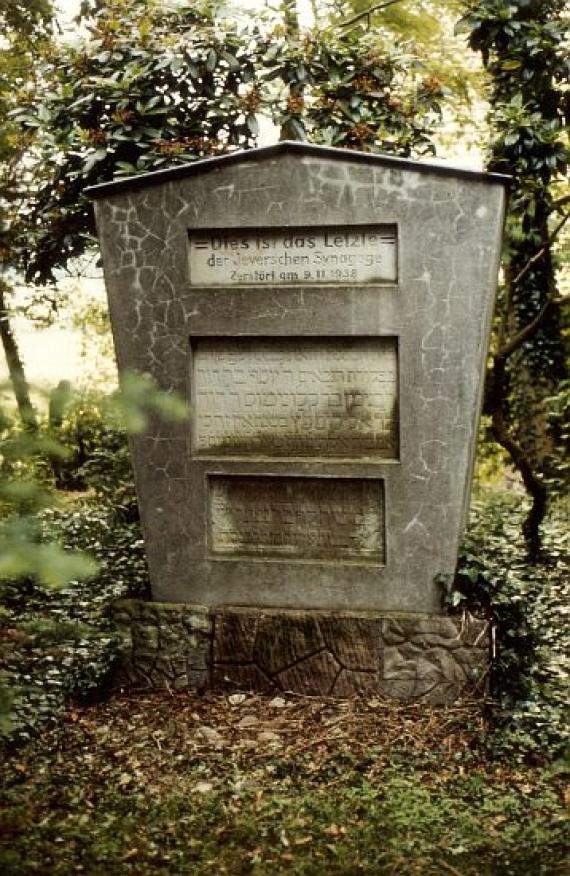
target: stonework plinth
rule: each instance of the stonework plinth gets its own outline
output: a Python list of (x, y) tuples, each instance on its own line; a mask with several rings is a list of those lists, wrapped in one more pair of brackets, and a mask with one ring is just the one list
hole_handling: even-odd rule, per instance
[(345, 697), (378, 695), (405, 703), (420, 702), (432, 705), (451, 703), (460, 696), (484, 691), (489, 665), (489, 622), (470, 616), (387, 615), (374, 612), (362, 613), (297, 610), (257, 610), (249, 608), (209, 608), (184, 604), (148, 603), (133, 600), (117, 603), (113, 615), (122, 640), (122, 659), (116, 683), (144, 688), (249, 690), (268, 693), (287, 692), (319, 696)]
[(115, 680), (120, 685), (147, 688), (198, 689), (208, 687), (210, 658), (214, 619), (206, 608), (181, 604), (144, 602), (139, 600), (122, 600), (115, 605), (113, 611), (113, 621), (120, 638), (120, 662)]

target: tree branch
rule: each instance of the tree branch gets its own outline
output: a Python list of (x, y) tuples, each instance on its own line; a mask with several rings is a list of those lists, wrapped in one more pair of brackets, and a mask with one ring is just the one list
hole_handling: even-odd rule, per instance
[(532, 504), (523, 526), (523, 532), (527, 547), (530, 561), (535, 563), (540, 559), (541, 551), (541, 541), (539, 529), (547, 511), (548, 494), (545, 486), (536, 475), (528, 458), (522, 449), (510, 434), (505, 421), (503, 406), (505, 388), (504, 383), (504, 372), (498, 380), (499, 389), (492, 415), (492, 432), (498, 443), (507, 451), (520, 474), (526, 489), (532, 500)]
[(506, 360), (529, 338), (537, 331), (542, 321), (550, 308), (554, 303), (554, 299), (548, 298), (536, 316), (532, 320), (495, 354), (495, 360)]
[(404, 0), (386, 0), (383, 2), (379, 3), (359, 13), (350, 19), (337, 25), (342, 28), (348, 27), (356, 23), (363, 18), (368, 18), (368, 22), (370, 26), (370, 18), (372, 15), (400, 2)]
[(544, 254), (549, 246), (550, 247), (570, 217), (570, 213), (566, 213), (563, 217), (542, 247), (532, 256), (514, 278), (511, 283), (512, 287), (515, 287), (531, 268), (533, 264), (537, 262)]
[(24, 366), (19, 351), (17, 343), (12, 331), (8, 307), (5, 297), (8, 290), (6, 283), (0, 277), (0, 338), (4, 351), (9, 375), (17, 405), (20, 419), (24, 428), (32, 432), (37, 431), (38, 425), (36, 415), (31, 401), (29, 387), (26, 380)]
[[(528, 260), (515, 277), (508, 282), (504, 315), (499, 336), (501, 343), (506, 333), (506, 323), (514, 290), (533, 265), (543, 257), (558, 235), (570, 217), (570, 213), (566, 213), (562, 218), (541, 248), (532, 256)], [(557, 297), (549, 297), (535, 318), (516, 335), (511, 341), (500, 347), (494, 359), (502, 359), (507, 358), (527, 340), (537, 330), (551, 305), (558, 303)], [(567, 200), (563, 198), (561, 202)]]
[(569, 195), (558, 198), (551, 203), (551, 211), (557, 210), (561, 207), (567, 205), (565, 204), (570, 203), (570, 195)]

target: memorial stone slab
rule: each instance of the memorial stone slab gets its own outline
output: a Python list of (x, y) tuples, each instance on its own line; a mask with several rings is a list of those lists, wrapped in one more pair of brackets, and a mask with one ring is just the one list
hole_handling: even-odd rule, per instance
[(453, 573), (467, 506), (504, 220), (507, 178), (392, 158), (294, 143), (285, 143), (203, 161), (92, 188), (119, 367), (151, 374), (160, 388), (188, 399), (192, 411), (189, 424), (153, 422), (147, 435), (132, 438), (133, 459), (153, 591), (155, 601), (204, 606), (215, 613), (231, 605), (266, 611), (374, 612), (381, 617), (423, 618), (442, 614), (436, 577)]

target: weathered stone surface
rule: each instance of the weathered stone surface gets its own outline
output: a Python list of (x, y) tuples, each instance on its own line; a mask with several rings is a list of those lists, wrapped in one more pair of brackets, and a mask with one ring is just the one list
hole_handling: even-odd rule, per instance
[(116, 675), (115, 682), (120, 685), (129, 684), (145, 688), (171, 688), (180, 689), (189, 685), (189, 673), (194, 687), (207, 687), (210, 669), (213, 628), (213, 619), (208, 611), (198, 606), (190, 606), (183, 604), (171, 604), (149, 603), (136, 600), (122, 600), (116, 604), (112, 615), (121, 639), (121, 665)]
[(156, 626), (151, 626), (146, 618), (147, 623), (133, 625), (132, 631), (133, 635), (133, 649), (141, 651), (154, 651), (158, 650), (159, 640), (159, 628)]
[(272, 680), (255, 664), (214, 664), (212, 671), (212, 683), (214, 687), (223, 687), (234, 690), (238, 689), (265, 693), (269, 693), (279, 688), (276, 682)]
[[(248, 337), (236, 339), (220, 338), (197, 339), (194, 345), (194, 395), (196, 400), (193, 439), (195, 453), (208, 455), (254, 457), (263, 452), (273, 457), (398, 459), (398, 358), (396, 338), (337, 338), (253, 339)], [(319, 497), (303, 494), (307, 480), (298, 478), (294, 482), (300, 493), (297, 497), (298, 513), (315, 498), (326, 507), (335, 491), (334, 485), (325, 479), (319, 481), (323, 494)], [(212, 478), (213, 544), (220, 540), (216, 534), (216, 490), (225, 505), (233, 480), (239, 486), (240, 478)], [(279, 484), (279, 478), (265, 478), (266, 489)], [(360, 483), (357, 496), (361, 506), (367, 498)], [(367, 485), (371, 492), (379, 485), (369, 481)], [(255, 434), (249, 425), (254, 418), (256, 425)], [(265, 489), (257, 477), (257, 491)], [(337, 505), (336, 513), (340, 516), (345, 509)], [(258, 523), (268, 522), (266, 518), (257, 518)], [(311, 526), (319, 522), (313, 516)]]
[(308, 613), (299, 612), (280, 615), (260, 616), (254, 645), (253, 657), (256, 663), (271, 677), (304, 659), (309, 658), (324, 647), (324, 641), (315, 617)]
[(253, 661), (253, 650), (259, 617), (244, 613), (219, 611), (215, 613), (214, 630), (214, 663), (247, 663)]
[[(368, 612), (437, 614), (441, 606), (435, 576), (452, 574), (467, 500), (500, 249), (507, 179), (429, 164), (285, 142), (277, 146), (188, 164), (165, 172), (104, 185), (96, 190), (96, 215), (120, 367), (149, 373), (161, 388), (188, 398), (194, 414), (188, 423), (168, 423), (152, 414), (148, 434), (132, 437), (134, 463), (154, 599), (177, 603)], [(387, 632), (386, 644), (411, 643), (412, 628), (416, 647), (451, 648), (456, 631), (444, 622), (413, 628), (406, 619)], [(151, 605), (139, 619), (150, 629), (158, 621)], [(296, 645), (288, 649), (293, 660), (310, 654)], [(267, 653), (272, 671), (287, 668)], [(153, 633), (138, 636), (150, 648)]]
[[(482, 689), (489, 666), (489, 628), (486, 622), (470, 617), (404, 617), (293, 611), (271, 612), (234, 608), (206, 611), (187, 606), (153, 604), (152, 611), (135, 601), (117, 608), (122, 639), (126, 644), (116, 683), (169, 689), (202, 688), (209, 686), (265, 692), (291, 691), (308, 695), (330, 695), (340, 697), (381, 694), (404, 702), (449, 703), (465, 692)], [(188, 623), (196, 617), (199, 623)]]
[(172, 683), (172, 689), (178, 691), (187, 689), (190, 687), (196, 688), (200, 687), (200, 683), (197, 679), (191, 684), (188, 676), (184, 674), (176, 676)]
[(329, 696), (342, 667), (329, 651), (322, 651), (312, 655), (296, 663), (278, 674), (277, 680), (282, 690), (295, 692), (306, 695), (323, 696)]
[(361, 671), (365, 670), (373, 672), (380, 669), (380, 645), (381, 623), (379, 619), (371, 617), (347, 617), (330, 615), (320, 617), (318, 623), (327, 648), (345, 669)]
[(354, 671), (347, 669), (342, 669), (335, 682), (331, 692), (331, 696), (342, 698), (350, 698), (358, 695), (369, 696), (377, 693), (380, 685), (380, 672), (374, 672)]

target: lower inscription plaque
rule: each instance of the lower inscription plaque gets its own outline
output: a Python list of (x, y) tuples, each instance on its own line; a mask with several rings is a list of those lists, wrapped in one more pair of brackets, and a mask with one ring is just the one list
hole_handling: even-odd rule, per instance
[(192, 403), (193, 415), (193, 450), (199, 454), (208, 455), (240, 456), (375, 458), (391, 460), (398, 458), (398, 351), (396, 338), (333, 337), (329, 338), (236, 338), (198, 339), (194, 341)]
[(284, 558), (291, 560), (361, 561), (383, 564), (385, 559), (384, 493), (382, 480), (335, 478), (308, 478), (284, 476), (234, 476), (212, 475), (208, 477), (209, 525), (209, 548), (212, 555), (224, 557)]

